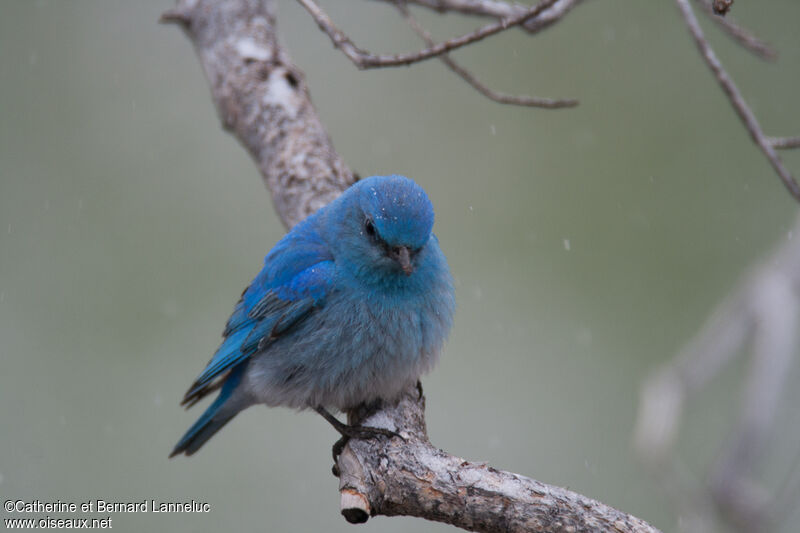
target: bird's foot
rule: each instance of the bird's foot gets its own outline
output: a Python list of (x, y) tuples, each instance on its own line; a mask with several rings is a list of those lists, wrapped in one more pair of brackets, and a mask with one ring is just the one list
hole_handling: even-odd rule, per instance
[(343, 423), (322, 407), (318, 406), (315, 410), (324, 418), (340, 433), (341, 437), (332, 447), (332, 456), (334, 461), (333, 472), (334, 476), (339, 477), (338, 459), (345, 446), (351, 438), (358, 439), (370, 439), (374, 438), (385, 437), (390, 439), (396, 437), (405, 440), (401, 435), (394, 431), (388, 429), (354, 424), (351, 425)]

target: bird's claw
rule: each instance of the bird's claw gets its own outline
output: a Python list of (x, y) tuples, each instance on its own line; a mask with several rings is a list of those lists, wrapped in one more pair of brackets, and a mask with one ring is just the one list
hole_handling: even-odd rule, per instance
[(340, 433), (341, 437), (332, 447), (332, 455), (334, 462), (332, 472), (334, 476), (339, 477), (338, 459), (342, 452), (345, 446), (351, 438), (358, 439), (369, 439), (381, 437), (385, 437), (389, 439), (396, 437), (404, 441), (406, 440), (398, 433), (388, 429), (369, 426), (353, 425), (344, 424), (331, 414), (322, 406), (319, 406), (314, 409), (321, 415)]
[(339, 474), (338, 463), (338, 459), (347, 443), (351, 439), (370, 439), (374, 438), (385, 437), (389, 439), (397, 437), (405, 442), (405, 438), (397, 432), (383, 428), (367, 426), (347, 425), (343, 424), (340, 426), (335, 426), (342, 436), (336, 441), (332, 447), (332, 455), (334, 462), (333, 473), (337, 478)]

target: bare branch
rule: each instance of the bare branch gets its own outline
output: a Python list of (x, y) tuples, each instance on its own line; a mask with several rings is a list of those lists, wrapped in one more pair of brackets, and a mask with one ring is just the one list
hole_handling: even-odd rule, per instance
[(359, 69), (406, 65), (432, 58), (517, 26), (535, 17), (554, 4), (557, 0), (544, 0), (520, 14), (496, 23), (489, 24), (470, 33), (456, 37), (417, 52), (393, 55), (376, 55), (358, 48), (345, 33), (340, 30), (314, 0), (298, 0), (312, 16), (322, 31), (328, 35), (336, 48), (340, 49)]
[(768, 138), (768, 142), (776, 149), (789, 149), (800, 148), (800, 136), (795, 137), (774, 137)]
[[(522, 106), (548, 108), (552, 109), (578, 106), (578, 99), (555, 99), (526, 96), (517, 96), (501, 93), (493, 90), (481, 82), (470, 72), (458, 64), (447, 53), (438, 57), (445, 65), (482, 94), (492, 100), (499, 103)], [(424, 40), (429, 47), (434, 45), (434, 41), (430, 33), (424, 28), (419, 23), (412, 15), (403, 1), (397, 1), (396, 5), (414, 31)]]
[[(286, 52), (277, 42), (274, 2), (251, 0), (179, 0), (176, 8), (164, 14), (163, 21), (180, 23), (194, 45), (212, 89), (212, 96), (225, 128), (233, 132), (258, 164), (280, 217), (288, 227), (298, 222), (306, 213), (336, 196), (352, 182), (353, 176), (335, 152), (311, 104), (304, 76), (290, 61)], [(445, 522), (476, 531), (606, 531), (651, 533), (657, 531), (641, 520), (573, 492), (448, 455), (434, 448), (427, 439), (424, 416), (424, 399), (415, 390), (407, 393), (398, 405), (384, 407), (363, 422), (371, 425), (389, 427), (401, 433), (407, 439), (350, 440), (339, 459), (342, 512), (350, 521), (362, 521), (372, 515), (409, 515)]]
[(220, 2), (179, 0), (176, 7), (163, 15), (161, 21), (179, 23), (193, 42), (210, 85), (213, 99), (223, 126), (234, 134), (254, 159), (272, 195), (275, 207), (284, 225), (290, 227), (333, 199), (355, 181), (353, 175), (335, 151), (311, 103), (303, 73), (291, 63), (287, 53), (278, 43), (274, 5), (254, 0)]
[[(530, 7), (525, 5), (494, 0), (407, 0), (408, 2), (434, 10), (441, 13), (450, 12), (457, 12), (462, 14), (500, 19), (508, 19), (525, 13)], [(556, 23), (584, 0), (558, 0), (533, 19), (524, 22), (521, 26), (524, 30), (530, 33), (536, 33)]]
[[(755, 468), (763, 456), (768, 438), (775, 433), (775, 415), (789, 375), (789, 368), (799, 353), (800, 341), (798, 326), (800, 322), (800, 239), (794, 238), (794, 232), (800, 233), (799, 216), (787, 242), (759, 265), (714, 313), (706, 326), (693, 338), (676, 358), (655, 374), (643, 387), (636, 427), (636, 448), (648, 465), (658, 468), (670, 465), (669, 456), (688, 397), (721, 372), (723, 367), (751, 346), (750, 367), (746, 378), (739, 418), (732, 434), (726, 438), (709, 475), (708, 496), (727, 519), (745, 531), (764, 531), (780, 517), (779, 508), (786, 508), (785, 502), (797, 502), (786, 494), (795, 495), (797, 479), (790, 477), (783, 487), (770, 491), (756, 481)], [(686, 493), (685, 487), (678, 487), (673, 493)]]
[(406, 393), (395, 408), (382, 411), (360, 422), (366, 425), (385, 428), (399, 433), (406, 440), (394, 439), (389, 443), (373, 440), (357, 441), (348, 446), (339, 458), (341, 505), (342, 515), (358, 520), (372, 514), (416, 516), (447, 523), (472, 531), (543, 532), (588, 531), (639, 532), (656, 532), (649, 524), (596, 501), (562, 488), (547, 485), (520, 475), (497, 470), (484, 463), (474, 463), (448, 454), (432, 446), (427, 437), (424, 420), (424, 399), (414, 388)]
[(729, 36), (746, 49), (764, 60), (773, 61), (777, 58), (777, 51), (770, 45), (753, 34), (748, 30), (738, 25), (727, 17), (720, 16), (715, 12), (712, 0), (696, 0), (700, 5), (704, 12)]
[(790, 193), (796, 200), (800, 202), (800, 186), (778, 156), (773, 146), (763, 132), (755, 115), (749, 107), (735, 84), (724, 68), (706, 39), (688, 0), (676, 0), (678, 6), (703, 59), (714, 74), (718, 82), (729, 99), (740, 119), (750, 134), (753, 141), (761, 150)]
[(781, 487), (777, 492), (776, 500), (770, 508), (768, 514), (781, 517), (785, 520), (791, 520), (791, 515), (800, 511), (796, 503), (800, 500), (800, 451), (797, 452), (791, 466), (787, 470), (788, 473)]
[(785, 388), (789, 369), (798, 345), (797, 330), (800, 303), (792, 287), (794, 281), (782, 271), (782, 268), (768, 267), (752, 283), (749, 301), (755, 321), (752, 355), (744, 389), (739, 420), (718, 456), (710, 476), (711, 492), (718, 506), (722, 507), (726, 515), (742, 525), (745, 531), (761, 530), (770, 516), (766, 511), (771, 495), (755, 480), (754, 469), (764, 454), (768, 438), (772, 433), (780, 399)]
[(734, 357), (746, 338), (752, 325), (753, 318), (744, 302), (745, 296), (737, 293), (718, 308), (702, 329), (667, 366), (654, 374), (643, 386), (635, 433), (636, 449), (648, 464), (659, 465), (668, 454), (677, 437), (680, 420), (687, 397), (698, 390), (712, 378)]

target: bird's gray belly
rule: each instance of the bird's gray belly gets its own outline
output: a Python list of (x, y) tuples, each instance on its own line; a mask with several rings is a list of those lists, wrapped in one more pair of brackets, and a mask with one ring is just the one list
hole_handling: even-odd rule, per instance
[(352, 408), (362, 403), (380, 399), (391, 401), (433, 366), (441, 347), (441, 341), (431, 334), (429, 321), (438, 319), (434, 310), (421, 306), (388, 305), (383, 301), (333, 299), (289, 332), (252, 357), (245, 376), (245, 385), (254, 402), (302, 409), (319, 405), (341, 409)]

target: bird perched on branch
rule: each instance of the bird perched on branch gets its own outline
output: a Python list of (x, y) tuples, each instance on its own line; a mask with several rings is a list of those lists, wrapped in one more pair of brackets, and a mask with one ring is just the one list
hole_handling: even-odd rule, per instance
[(266, 255), (264, 267), (242, 295), (224, 331), (224, 341), (184, 397), (182, 404), (189, 407), (214, 390), (221, 389), (216, 399), (176, 445), (170, 456), (194, 453), (241, 410), (256, 404), (318, 410), (345, 438), (394, 434), (387, 430), (344, 425), (326, 410), (330, 408), (346, 411), (377, 401), (392, 401), (433, 366), (451, 327), (455, 304), (453, 285), (447, 262), (432, 231), (434, 216), (432, 205), (423, 189), (406, 177), (396, 175), (369, 177), (352, 185), (340, 197), (299, 223)]

